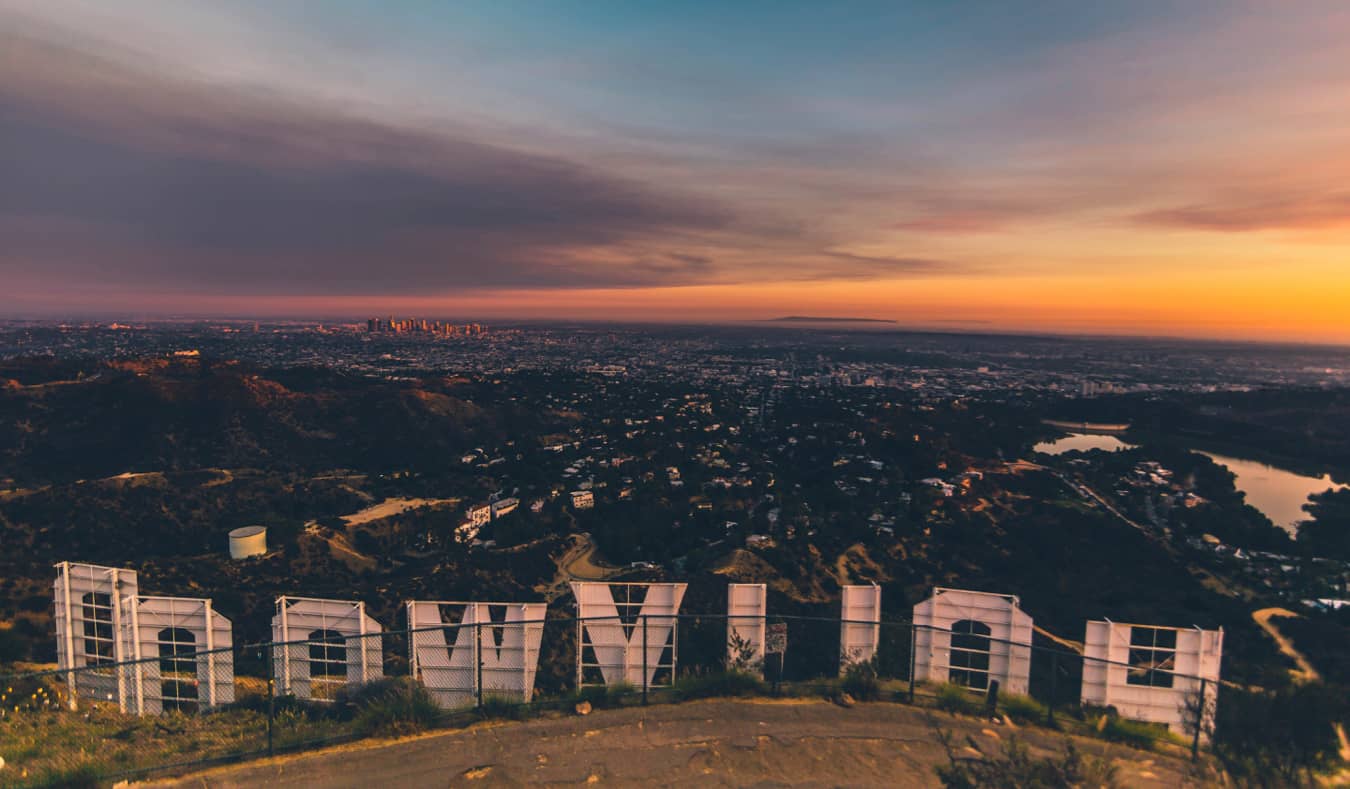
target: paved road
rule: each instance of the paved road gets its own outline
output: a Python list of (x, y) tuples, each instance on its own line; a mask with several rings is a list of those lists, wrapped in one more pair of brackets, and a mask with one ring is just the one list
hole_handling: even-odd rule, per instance
[[(719, 700), (597, 712), (587, 717), (569, 716), (490, 725), (377, 745), (365, 744), (209, 772), (154, 786), (182, 789), (189, 787), (433, 787), (480, 785), (746, 786), (938, 786), (933, 766), (946, 761), (921, 710), (897, 704), (862, 704), (848, 710), (822, 701), (743, 701)], [(1173, 787), (1186, 785), (1187, 761), (1081, 739), (1084, 752), (1120, 760), (1119, 783), (1132, 787)], [(997, 746), (999, 740), (1015, 733), (1035, 749), (1061, 748), (1062, 738), (1043, 731), (1006, 728), (935, 712), (936, 720), (959, 735), (970, 735), (984, 747)]]

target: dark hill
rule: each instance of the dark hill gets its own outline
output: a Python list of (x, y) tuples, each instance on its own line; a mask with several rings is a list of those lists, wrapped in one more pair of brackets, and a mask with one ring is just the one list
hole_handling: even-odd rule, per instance
[[(196, 359), (109, 364), (86, 372), (81, 381), (0, 387), (0, 478), (47, 483), (115, 475), (127, 471), (169, 471), (208, 467), (247, 467), (269, 469), (299, 469), (341, 466), (375, 470), (418, 462), (436, 465), (497, 433), (498, 414), (464, 398), (444, 379), (394, 383), (352, 377), (326, 371), (291, 370), (276, 376), (238, 364)], [(50, 369), (27, 370), (11, 362), (6, 371), (19, 382), (50, 377)]]

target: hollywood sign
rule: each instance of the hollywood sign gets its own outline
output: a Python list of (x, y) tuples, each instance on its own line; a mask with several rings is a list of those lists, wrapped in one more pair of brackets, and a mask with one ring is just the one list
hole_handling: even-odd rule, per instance
[[(77, 698), (116, 702), (123, 711), (136, 714), (202, 710), (235, 700), (230, 621), (213, 610), (210, 600), (140, 595), (136, 571), (62, 562), (55, 583), (58, 664), (67, 674), (73, 706)], [(407, 601), (409, 671), (444, 709), (466, 706), (489, 696), (531, 702), (547, 612), (545, 603)], [(1212, 721), (1222, 654), (1222, 631), (1094, 621), (1087, 624), (1081, 702), (1114, 708), (1127, 717), (1174, 726), (1188, 725), (1195, 696), (1203, 689), (1205, 719)], [(996, 681), (1005, 692), (1029, 692), (1034, 622), (1013, 595), (935, 587), (931, 596), (913, 607), (913, 678), (987, 691)], [(656, 687), (672, 685), (677, 672), (679, 614), (687, 584), (575, 582), (571, 585), (576, 604), (576, 684)], [(384, 677), (383, 629), (359, 601), (280, 597), (272, 621), (272, 672), (278, 692), (316, 701), (332, 701), (341, 689)], [(761, 672), (767, 633), (767, 596), (764, 584), (729, 584), (727, 597), (726, 666)], [(875, 585), (852, 585), (841, 588), (839, 671), (876, 659), (880, 645), (882, 589)]]
[(124, 713), (153, 714), (165, 711), (194, 711), (234, 702), (234, 687), (231, 622), (213, 610), (209, 599), (141, 596), (136, 571), (65, 562), (58, 565), (54, 588), (58, 665), (63, 670), (82, 668), (67, 675), (72, 709), (80, 698), (117, 703)]

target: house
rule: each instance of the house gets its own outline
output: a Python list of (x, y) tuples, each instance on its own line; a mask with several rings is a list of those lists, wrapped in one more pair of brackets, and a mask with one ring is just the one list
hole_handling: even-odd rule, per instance
[(493, 514), (492, 506), (488, 504), (470, 506), (466, 511), (466, 518), (468, 522), (475, 526), (481, 526), (490, 522)]
[(579, 510), (590, 509), (594, 507), (594, 495), (592, 491), (588, 490), (577, 490), (570, 493), (573, 508)]

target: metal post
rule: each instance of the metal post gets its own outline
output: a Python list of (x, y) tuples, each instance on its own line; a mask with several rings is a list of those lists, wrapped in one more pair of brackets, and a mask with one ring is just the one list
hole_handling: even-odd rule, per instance
[(207, 688), (208, 694), (208, 704), (213, 708), (216, 704), (216, 694), (215, 657), (214, 626), (214, 615), (211, 600), (207, 599), (205, 603), (205, 628), (207, 644), (206, 669), (208, 684)]
[(909, 703), (913, 704), (915, 700), (916, 668), (917, 632), (917, 626), (911, 622), (910, 628), (911, 632), (911, 637), (909, 667), (909, 686), (908, 691)]
[(476, 610), (474, 623), (475, 631), (475, 648), (474, 652), (476, 665), (476, 687), (477, 705), (480, 709), (483, 705), (483, 689), (482, 684), (483, 667), (482, 648), (482, 624), (478, 619)]
[(642, 617), (642, 640), (643, 662), (642, 687), (642, 704), (645, 706), (648, 702), (648, 687), (649, 683), (648, 662), (648, 616), (644, 614)]
[(70, 562), (63, 562), (58, 565), (62, 588), (64, 607), (63, 623), (65, 644), (65, 668), (70, 669), (66, 676), (69, 695), (68, 703), (70, 711), (75, 711), (77, 707), (77, 681), (74, 669), (76, 662), (74, 649), (73, 614), (71, 606), (71, 595)]
[(1193, 738), (1191, 746), (1191, 757), (1192, 761), (1198, 760), (1200, 737), (1203, 726), (1207, 704), (1206, 690), (1207, 686), (1207, 678), (1201, 676), (1199, 702), (1196, 708), (1196, 719), (1194, 723), (1194, 729)]
[(268, 700), (267, 743), (268, 755), (270, 757), (275, 755), (274, 746), (275, 693), (275, 686), (276, 682), (275, 678), (269, 677), (268, 682), (268, 689), (269, 693)]
[(1051, 674), (1050, 679), (1049, 702), (1047, 706), (1047, 725), (1051, 727), (1055, 726), (1054, 710), (1056, 701), (1057, 678), (1058, 668), (1058, 653), (1055, 651), (1051, 651)]

